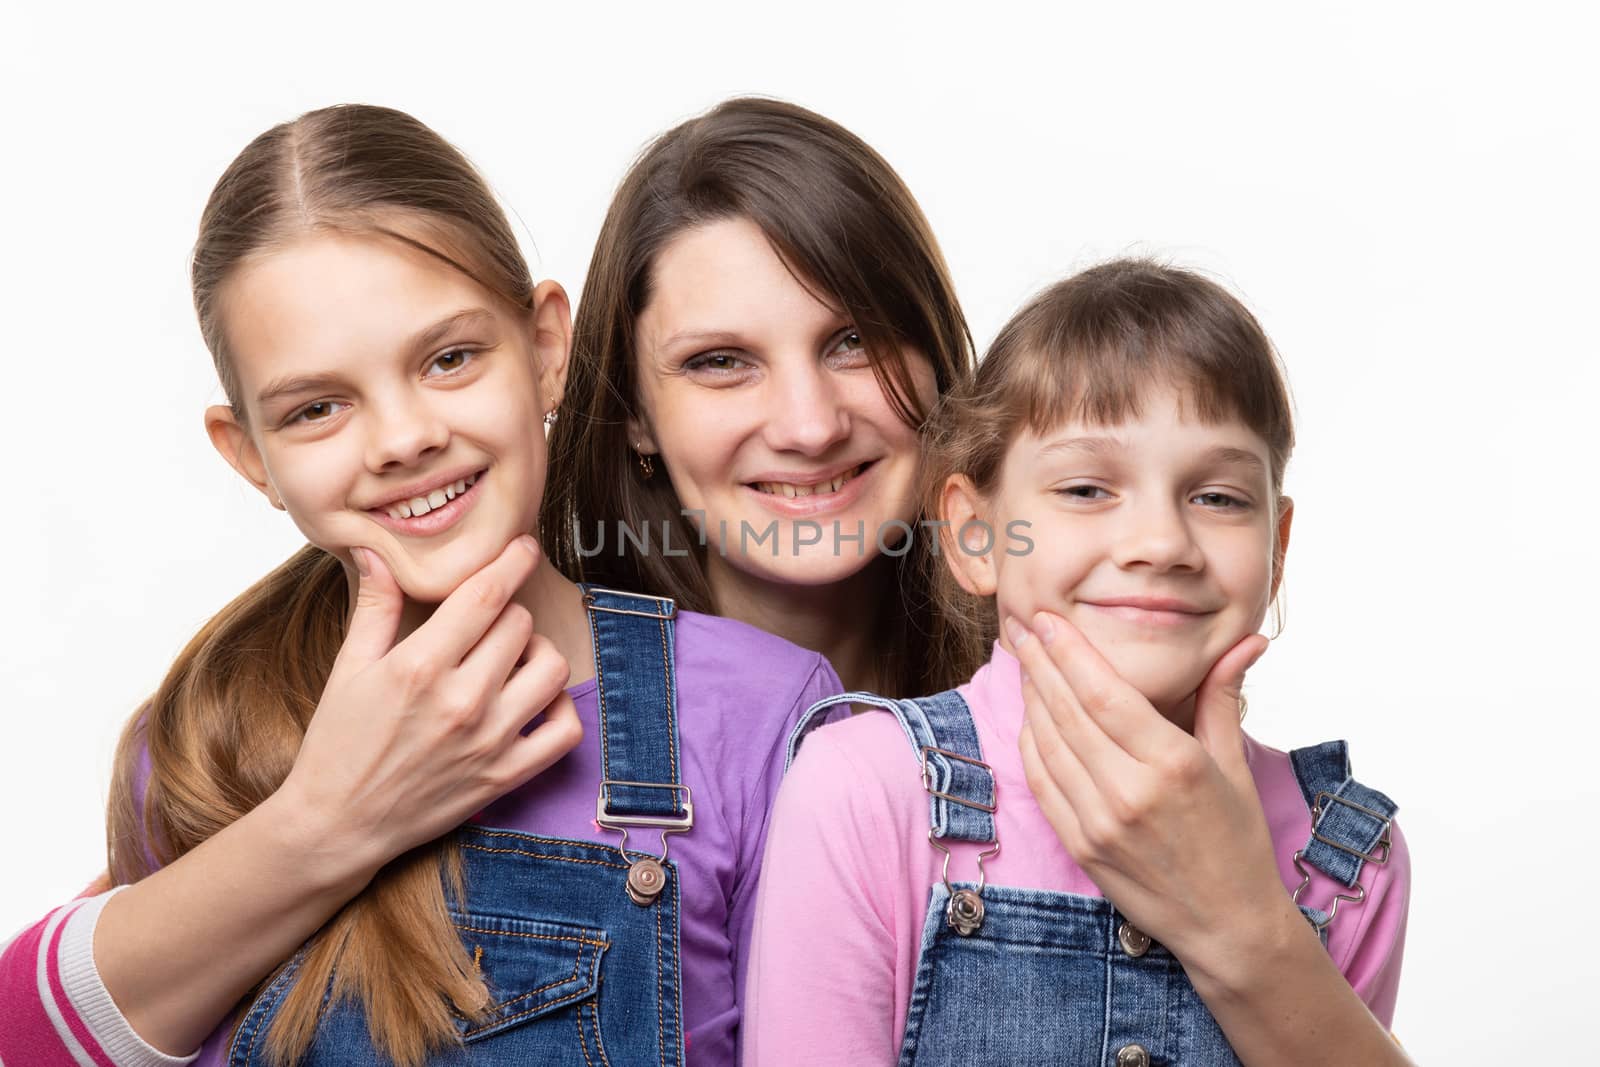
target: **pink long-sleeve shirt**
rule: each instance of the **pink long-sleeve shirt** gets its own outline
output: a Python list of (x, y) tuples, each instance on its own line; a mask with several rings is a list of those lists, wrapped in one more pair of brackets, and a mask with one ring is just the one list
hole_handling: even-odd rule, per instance
[[(916, 754), (892, 715), (870, 712), (820, 728), (806, 740), (779, 793), (771, 822), (756, 912), (755, 942), (745, 999), (744, 1051), (746, 1067), (815, 1065), (865, 1067), (896, 1062), (907, 1018), (931, 887), (941, 880), (942, 855), (928, 844), (929, 799), (921, 784)], [(1024, 717), (1019, 664), (997, 644), (992, 658), (959, 692), (971, 707), (984, 757), (997, 777), (999, 855), (985, 863), (990, 883), (1101, 897), (1101, 892), (1069, 855), (1027, 788), (1018, 743)], [(1357, 908), (1345, 903), (1330, 928), (1328, 949), (1338, 967), (1383, 1025), (1391, 1025), (1400, 972), (1408, 902), (1410, 858), (1396, 826), (1388, 863), (1364, 868), (1367, 901)], [(1291, 856), (1309, 840), (1310, 817), (1287, 755), (1246, 737), (1247, 755), (1270, 829), (1281, 877), (1289, 890), (1301, 884)], [(953, 843), (952, 880), (976, 880), (975, 844)], [(1326, 909), (1336, 885), (1318, 874), (1301, 901)]]

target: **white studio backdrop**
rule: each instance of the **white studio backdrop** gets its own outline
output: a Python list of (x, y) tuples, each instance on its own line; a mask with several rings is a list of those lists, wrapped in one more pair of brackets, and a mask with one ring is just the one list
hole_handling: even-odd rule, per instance
[(1031, 291), (1102, 256), (1147, 251), (1208, 270), (1244, 295), (1282, 351), (1297, 400), (1301, 443), (1287, 477), (1298, 511), (1287, 575), (1288, 629), (1251, 675), (1251, 730), (1278, 748), (1347, 736), (1361, 776), (1396, 796), (1414, 857), (1415, 886), (1396, 1030), (1421, 1063), (1520, 1063), (1530, 1034), (1556, 1035), (1587, 1014), (1597, 937), (1582, 917), (1593, 861), (1597, 701), (1591, 677), (1596, 606), (1593, 399), (1596, 393), (1597, 85), (1579, 16), (1536, 6), (1477, 13), (1459, 4), (1303, 7), (925, 4), (381, 6), (284, 3), (263, 7), (7, 7), (0, 17), (4, 326), (12, 331), (0, 441), (12, 489), (0, 545), (8, 573), (0, 631), (0, 937), (77, 891), (103, 867), (103, 807), (116, 731), (203, 620), (298, 546), (297, 533), (213, 455), (200, 416), (220, 395), (190, 310), (185, 261), (207, 191), (228, 161), (257, 132), (315, 106), (355, 100), (406, 108), (467, 151), (513, 211), (538, 275), (560, 279), (576, 297), (611, 189), (651, 135), (735, 92), (792, 99), (843, 122), (885, 154), (921, 200), (950, 262), (980, 346)]

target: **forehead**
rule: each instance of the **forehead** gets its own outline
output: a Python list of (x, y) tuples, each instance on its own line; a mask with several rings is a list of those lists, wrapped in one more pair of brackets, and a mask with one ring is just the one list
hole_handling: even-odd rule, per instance
[(1140, 390), (1136, 404), (1115, 418), (1093, 419), (1078, 413), (1063, 416), (1041, 431), (1024, 426), (1012, 446), (1012, 456), (1029, 455), (1041, 461), (1053, 457), (1109, 457), (1115, 455), (1156, 458), (1198, 458), (1209, 454), (1242, 459), (1244, 453), (1254, 457), (1265, 471), (1271, 460), (1268, 442), (1235, 415), (1205, 418), (1177, 386), (1154, 383)]
[(660, 347), (687, 331), (724, 331), (761, 336), (833, 325), (840, 313), (794, 275), (757, 225), (745, 218), (717, 220), (682, 232), (661, 249), (652, 266), (649, 303), (638, 319), (642, 341)]
[(502, 318), (505, 313), (491, 294), (471, 279), (435, 257), (388, 237), (315, 232), (256, 256), (229, 279), (223, 294), (222, 313), (229, 344), (241, 381), (248, 384), (286, 373), (312, 373), (343, 366), (364, 356), (391, 355), (421, 328), (468, 306), (482, 306)]

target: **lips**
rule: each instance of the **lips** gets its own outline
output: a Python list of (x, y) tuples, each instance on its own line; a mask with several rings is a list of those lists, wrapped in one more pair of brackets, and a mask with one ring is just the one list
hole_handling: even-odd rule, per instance
[(1138, 596), (1124, 596), (1091, 600), (1083, 599), (1078, 602), (1098, 615), (1143, 627), (1172, 628), (1187, 626), (1210, 617), (1216, 612), (1177, 598)]

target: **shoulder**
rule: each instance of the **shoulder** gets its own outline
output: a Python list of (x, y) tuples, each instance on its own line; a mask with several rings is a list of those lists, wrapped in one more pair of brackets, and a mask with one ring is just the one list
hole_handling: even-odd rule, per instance
[(701, 706), (730, 708), (746, 720), (753, 714), (794, 718), (817, 699), (839, 692), (842, 688), (831, 666), (823, 656), (745, 623), (721, 617), (680, 610), (674, 632), (677, 680), (681, 695)]
[(814, 810), (831, 810), (876, 822), (921, 824), (927, 820), (927, 795), (922, 787), (918, 759), (898, 721), (888, 712), (872, 709), (820, 726), (804, 739), (784, 782), (783, 795)]
[[(1390, 822), (1388, 848), (1380, 851), (1383, 861), (1364, 863), (1360, 876), (1365, 899), (1339, 913), (1329, 931), (1329, 951), (1348, 977), (1356, 978), (1352, 971), (1364, 967), (1363, 957), (1398, 958), (1399, 943), (1403, 940), (1410, 893), (1411, 863), (1407, 842), (1397, 818)], [(1303, 876), (1294, 864), (1295, 853), (1306, 846), (1312, 830), (1311, 814), (1297, 779), (1290, 754), (1268, 746), (1246, 735), (1247, 755), (1274, 844), (1274, 848), (1286, 887), (1292, 890), (1299, 886)], [(1302, 901), (1327, 909), (1340, 887), (1333, 881), (1315, 873)], [(1364, 784), (1387, 793), (1382, 784), (1362, 780)]]

